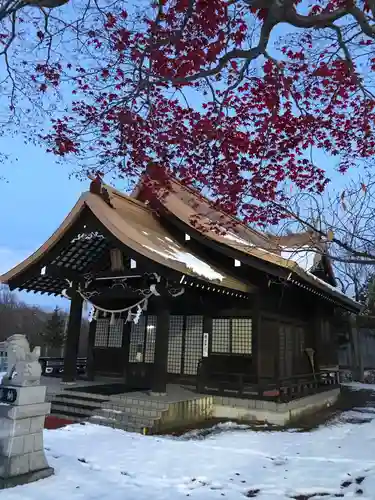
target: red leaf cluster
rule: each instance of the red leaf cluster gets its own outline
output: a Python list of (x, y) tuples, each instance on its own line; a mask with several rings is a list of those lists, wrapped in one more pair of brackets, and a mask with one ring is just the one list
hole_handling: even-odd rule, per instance
[[(70, 68), (74, 99), (71, 110), (52, 123), (52, 131), (44, 137), (50, 150), (60, 156), (75, 155), (87, 170), (111, 171), (128, 180), (137, 180), (151, 161), (163, 166), (162, 171), (200, 189), (213, 198), (219, 207), (248, 221), (264, 224), (277, 221), (281, 215), (272, 201), (283, 202), (290, 194), (285, 188), (286, 184), (313, 192), (322, 192), (327, 184), (326, 165), (316, 165), (311, 159), (311, 151), (320, 149), (339, 160), (339, 171), (344, 171), (358, 159), (371, 157), (375, 152), (374, 125), (374, 100), (366, 90), (366, 84), (354, 62), (344, 59), (333, 39), (316, 38), (309, 29), (282, 42), (275, 59), (263, 50), (250, 62), (242, 53), (249, 49), (255, 28), (268, 20), (269, 8), (248, 8), (247, 2), (220, 0), (159, 0), (148, 17), (134, 18), (120, 7), (99, 17), (86, 31), (87, 44), (96, 54), (94, 66), (86, 62)], [(333, 12), (344, 5), (342, 0), (317, 1), (308, 7), (310, 15)], [(58, 85), (62, 67), (40, 65), (36, 72), (45, 78), (44, 84)], [(371, 45), (372, 41), (362, 33), (357, 36), (354, 50)], [(368, 71), (375, 71), (375, 58), (366, 61)]]

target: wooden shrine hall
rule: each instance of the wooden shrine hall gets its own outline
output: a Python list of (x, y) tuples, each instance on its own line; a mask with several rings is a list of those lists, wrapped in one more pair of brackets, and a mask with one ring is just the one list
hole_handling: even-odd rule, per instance
[[(91, 182), (90, 191), (83, 194), (56, 232), (32, 255), (0, 278), (9, 288), (69, 297), (70, 311), (65, 348), (63, 381), (68, 382), (76, 380), (76, 361), (84, 300), (94, 307), (90, 326), (87, 377), (92, 380), (99, 375), (119, 378), (129, 387), (165, 394), (167, 383), (190, 383), (201, 393), (284, 400), (326, 390), (338, 385), (338, 343), (335, 318), (339, 310), (357, 314), (362, 307), (337, 289), (325, 244), (315, 234), (307, 233), (279, 238), (267, 236), (212, 208), (209, 201), (194, 191), (172, 179), (170, 189), (163, 197), (151, 196), (144, 178), (129, 197), (96, 179)], [(146, 180), (157, 182), (150, 168)]]

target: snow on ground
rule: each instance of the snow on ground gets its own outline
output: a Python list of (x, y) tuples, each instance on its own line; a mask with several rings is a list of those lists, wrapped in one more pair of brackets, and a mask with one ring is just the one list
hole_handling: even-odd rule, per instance
[[(253, 431), (244, 426), (222, 424), (211, 433), (193, 432), (179, 438), (154, 436), (149, 437), (93, 425), (75, 425), (52, 431), (45, 431), (45, 448), (50, 465), (55, 468), (56, 476), (32, 484), (0, 492), (0, 500), (187, 500), (240, 500), (245, 497), (263, 500), (323, 498), (352, 498), (375, 499), (375, 408), (358, 408), (342, 414), (328, 426), (309, 432), (285, 431)], [(354, 423), (356, 417), (361, 417), (363, 423)]]

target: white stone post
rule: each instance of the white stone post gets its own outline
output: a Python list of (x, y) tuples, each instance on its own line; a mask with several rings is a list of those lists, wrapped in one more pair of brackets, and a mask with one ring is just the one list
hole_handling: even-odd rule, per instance
[(0, 489), (7, 488), (35, 481), (52, 475), (54, 471), (48, 464), (45, 456), (43, 442), (43, 433), (45, 417), (50, 411), (50, 403), (46, 403), (46, 387), (40, 385), (41, 368), (38, 361), (40, 349), (36, 348), (31, 353), (25, 335), (14, 335), (7, 340), (8, 364), (8, 371), (0, 387)]

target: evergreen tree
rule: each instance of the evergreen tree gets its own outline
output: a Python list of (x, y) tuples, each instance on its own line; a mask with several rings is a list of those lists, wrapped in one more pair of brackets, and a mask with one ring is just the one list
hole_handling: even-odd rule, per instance
[(63, 347), (65, 339), (65, 320), (60, 310), (57, 305), (50, 317), (47, 321), (45, 327), (42, 337), (46, 346), (59, 349)]

